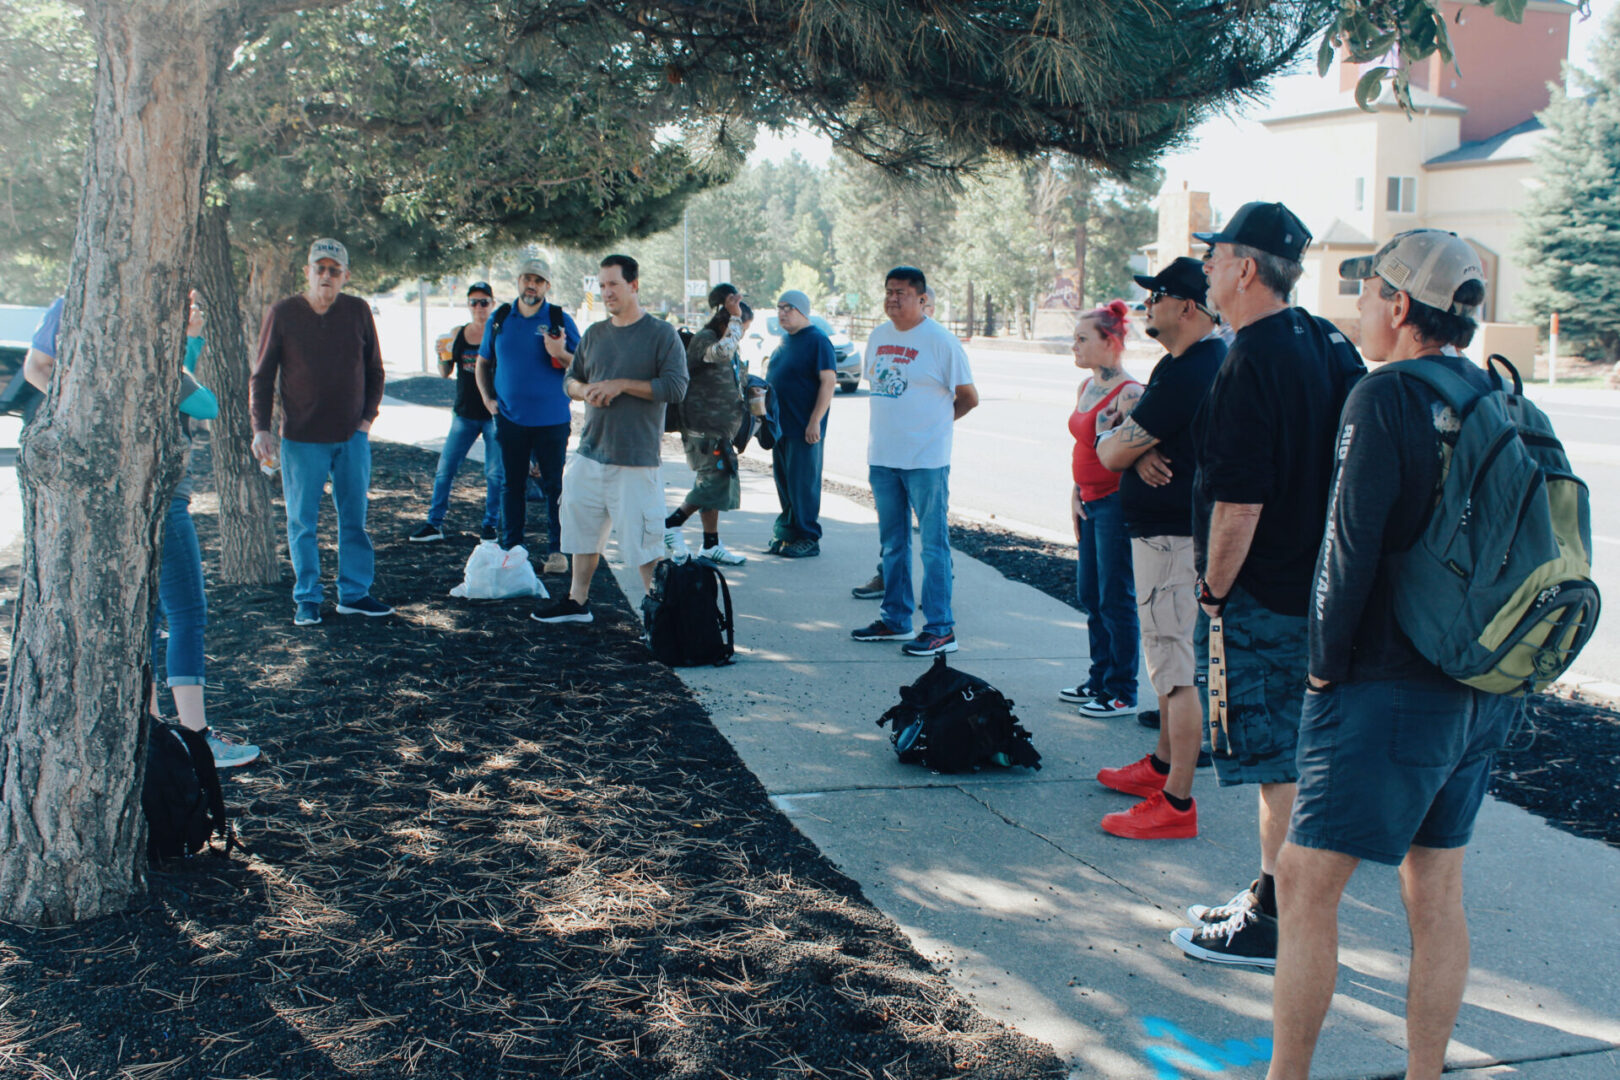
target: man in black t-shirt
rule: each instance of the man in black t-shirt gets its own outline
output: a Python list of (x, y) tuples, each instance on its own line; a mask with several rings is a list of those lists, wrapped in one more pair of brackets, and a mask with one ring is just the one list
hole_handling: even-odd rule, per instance
[(1306, 670), (1306, 609), (1326, 509), (1338, 415), (1346, 395), (1364, 369), (1354, 347), (1332, 324), (1288, 303), (1312, 235), (1282, 203), (1245, 203), (1221, 232), (1194, 234), (1211, 247), (1204, 263), (1212, 304), (1237, 332), (1193, 429), (1198, 458), (1193, 490), (1193, 520), (1201, 613), (1194, 641), (1205, 680), (1209, 739), (1220, 784), (1259, 786), (1260, 875), (1252, 887), (1221, 906), (1188, 908), (1194, 926), (1173, 931), (1171, 941), (1189, 955), (1212, 961), (1267, 967), (1276, 964), (1276, 858), (1285, 837), (1298, 774), (1295, 759)]
[(408, 537), (413, 542), (431, 542), (444, 540), (443, 524), (447, 513), (451, 485), (464, 459), (478, 438), (483, 438), (483, 463), (486, 482), (486, 503), (481, 536), (485, 540), (497, 540), (505, 478), (502, 457), (496, 441), (495, 422), (485, 405), (475, 378), (477, 354), (493, 304), (493, 292), (486, 282), (470, 284), (466, 298), (472, 321), (437, 340), (440, 375), (447, 378), (454, 374), (458, 383), (450, 428), (438, 462), (427, 521)]
[(1445, 366), (1482, 394), (1492, 385), (1484, 371), (1450, 351), (1468, 345), (1485, 292), (1484, 271), (1472, 246), (1451, 233), (1423, 228), (1399, 235), (1374, 255), (1342, 262), (1341, 279), (1360, 281), (1360, 338), (1369, 358), (1393, 363), (1352, 391), (1344, 407), (1337, 442), (1337, 465), (1311, 599), (1309, 635), (1310, 671), (1298, 749), (1299, 785), (1286, 843), (1279, 857), (1282, 959), (1276, 970), (1272, 1080), (1305, 1079), (1337, 977), (1337, 911), (1344, 887), (1361, 859), (1398, 866), (1412, 942), (1407, 1021), (1408, 1078), (1439, 1077), (1467, 978), (1468, 930), (1462, 902), (1463, 858), (1492, 770), (1520, 702), (1453, 682), (1416, 651), (1395, 618), (1393, 559), (1417, 543), (1435, 505), (1446, 444), (1455, 444), (1462, 420), (1426, 383), (1398, 375), (1403, 361), (1421, 359)]
[(1105, 815), (1100, 826), (1109, 833), (1128, 838), (1189, 838), (1197, 836), (1197, 811), (1191, 792), (1200, 745), (1201, 717), (1193, 643), (1197, 610), (1191, 508), (1194, 455), (1192, 423), (1227, 352), (1216, 318), (1206, 305), (1207, 283), (1199, 261), (1182, 256), (1154, 277), (1136, 275), (1136, 283), (1149, 290), (1145, 331), (1169, 350), (1155, 367), (1144, 393), (1122, 425), (1100, 437), (1096, 449), (1103, 466), (1124, 473), (1119, 484), (1123, 517), (1130, 537), (1140, 631), (1148, 675), (1159, 700), (1160, 732), (1155, 751), (1129, 766), (1100, 770), (1097, 780), (1112, 789), (1144, 798), (1129, 810)]

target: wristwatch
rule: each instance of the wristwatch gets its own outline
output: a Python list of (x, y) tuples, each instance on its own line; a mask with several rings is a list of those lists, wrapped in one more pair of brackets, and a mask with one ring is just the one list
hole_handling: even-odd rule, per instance
[(1197, 580), (1197, 600), (1200, 605), (1214, 608), (1219, 612), (1223, 610), (1228, 600), (1229, 596), (1214, 596), (1204, 578), (1200, 576)]

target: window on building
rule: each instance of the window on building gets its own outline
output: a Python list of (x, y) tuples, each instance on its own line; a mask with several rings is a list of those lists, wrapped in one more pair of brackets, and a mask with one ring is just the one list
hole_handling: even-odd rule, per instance
[(1338, 294), (1342, 296), (1359, 296), (1361, 292), (1362, 281), (1358, 279), (1352, 280), (1341, 280), (1338, 283)]
[(1386, 210), (1390, 212), (1403, 213), (1415, 213), (1416, 181), (1414, 177), (1397, 177), (1393, 176), (1388, 178), (1387, 191)]
[(1365, 208), (1365, 197), (1366, 179), (1362, 177), (1356, 177), (1353, 182), (1353, 209), (1357, 212), (1362, 212)]

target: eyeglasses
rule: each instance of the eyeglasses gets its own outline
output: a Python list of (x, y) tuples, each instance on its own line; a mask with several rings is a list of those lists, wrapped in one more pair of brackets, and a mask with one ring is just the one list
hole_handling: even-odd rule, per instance
[(329, 277), (338, 278), (342, 276), (345, 272), (344, 268), (331, 266), (315, 265), (310, 268), (317, 277)]
[(486, 298), (468, 299), (469, 306), (478, 308), (489, 307), (493, 301)]
[(779, 313), (783, 313), (794, 310), (798, 310), (791, 304), (777, 304), (776, 309)]

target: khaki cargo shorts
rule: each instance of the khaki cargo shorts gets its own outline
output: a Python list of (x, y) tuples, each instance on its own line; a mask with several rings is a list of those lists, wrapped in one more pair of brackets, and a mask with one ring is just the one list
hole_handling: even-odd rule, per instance
[(1196, 664), (1193, 641), (1198, 611), (1192, 537), (1159, 536), (1131, 539), (1135, 589), (1143, 654), (1151, 684), (1158, 695), (1167, 695), (1178, 687), (1195, 685)]

